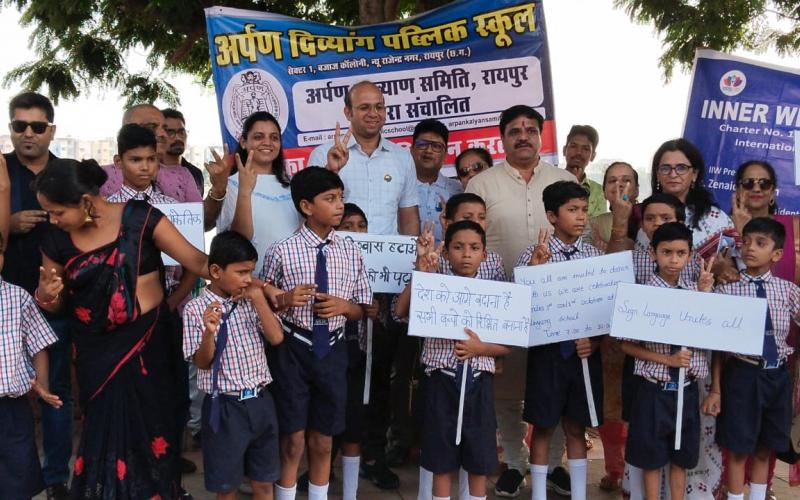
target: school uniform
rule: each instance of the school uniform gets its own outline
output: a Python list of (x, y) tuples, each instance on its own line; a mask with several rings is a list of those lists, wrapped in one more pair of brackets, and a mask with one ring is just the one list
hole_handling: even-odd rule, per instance
[(0, 278), (0, 498), (29, 498), (39, 493), (44, 487), (43, 479), (35, 440), (34, 419), (29, 400), (25, 395), (31, 390), (31, 381), (36, 375), (32, 362), (33, 356), (50, 345), (54, 344), (58, 339), (29, 294), (23, 289)]
[[(289, 308), (281, 314), (285, 336), (284, 342), (270, 350), (269, 360), (276, 377), (273, 392), (275, 396), (281, 433), (287, 434), (306, 429), (312, 429), (330, 437), (344, 432), (347, 397), (347, 345), (343, 341), (346, 318), (342, 315), (324, 320), (314, 315), (312, 303), (303, 306)], [(370, 304), (373, 297), (360, 250), (356, 245), (342, 238), (332, 229), (324, 241), (304, 224), (296, 233), (274, 245), (266, 258), (261, 278), (286, 291), (302, 284), (317, 284), (317, 293), (327, 289), (327, 293), (359, 304)]]
[(345, 325), (344, 334), (347, 347), (348, 358), (347, 375), (347, 397), (345, 413), (345, 428), (342, 438), (345, 443), (361, 443), (364, 434), (363, 429), (365, 407), (363, 403), (363, 396), (365, 384), (366, 362), (366, 319), (356, 321), (347, 321)]
[[(508, 281), (503, 262), (501, 256), (496, 252), (487, 250), (487, 256), (479, 265), (477, 279), (484, 279), (496, 281)], [(453, 274), (448, 261), (442, 254), (439, 258), (439, 268), (438, 272), (442, 274)]]
[(216, 347), (212, 369), (198, 369), (197, 380), (198, 388), (206, 394), (202, 406), (201, 429), (206, 490), (220, 493), (237, 489), (245, 475), (252, 480), (263, 482), (274, 482), (280, 477), (279, 436), (275, 406), (267, 386), (272, 380), (265, 353), (261, 322), (251, 301), (242, 299), (237, 302), (217, 295), (207, 288), (200, 295), (188, 303), (184, 311), (183, 352), (187, 361), (191, 361), (201, 344), (204, 330), (203, 315), (209, 305), (216, 300), (221, 304), (222, 320), (215, 336)]
[[(581, 359), (577, 356), (574, 340), (528, 348), (527, 372), (523, 420), (536, 426), (547, 428), (555, 427), (564, 415), (574, 421), (587, 427), (592, 426), (587, 399)], [(548, 242), (551, 255), (550, 263), (595, 257), (602, 255), (600, 251), (580, 238), (572, 245), (568, 245), (553, 235)], [(600, 349), (587, 358), (597, 417), (602, 425), (603, 405), (603, 381)], [(517, 260), (516, 266), (528, 266), (536, 244), (525, 250)]]
[[(698, 463), (700, 443), (700, 420), (698, 380), (707, 377), (709, 372), (707, 350), (691, 349), (690, 367), (686, 370), (684, 390), (684, 403), (682, 419), (682, 436), (680, 450), (674, 450), (675, 428), (677, 409), (678, 369), (656, 362), (636, 359), (633, 366), (636, 383), (633, 403), (630, 409), (628, 435), (625, 454), (626, 461), (636, 467), (646, 470), (658, 469), (669, 463), (688, 469), (694, 468)], [(651, 342), (641, 342), (642, 346), (650, 351), (669, 356), (677, 351), (680, 346)], [(696, 286), (681, 279), (675, 288), (655, 274), (647, 284), (658, 287), (696, 290)]]
[(793, 283), (768, 273), (755, 277), (743, 271), (739, 281), (718, 286), (715, 292), (733, 295), (766, 298), (768, 305), (768, 312), (765, 324), (763, 351), (761, 356), (729, 355), (723, 369), (721, 379), (721, 410), (717, 420), (716, 440), (719, 445), (734, 452), (751, 455), (761, 445), (777, 452), (786, 451), (789, 447), (792, 416), (791, 380), (787, 365), (789, 356), (794, 352), (787, 342), (791, 321), (798, 323), (796, 316), (800, 307), (800, 288)]

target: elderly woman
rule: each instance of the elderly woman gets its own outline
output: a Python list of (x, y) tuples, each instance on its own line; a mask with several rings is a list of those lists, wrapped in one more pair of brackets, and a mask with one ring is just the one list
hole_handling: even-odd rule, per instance
[[(615, 161), (609, 165), (605, 171), (602, 185), (605, 199), (610, 202), (620, 197), (625, 191), (632, 204), (636, 203), (639, 192), (638, 172), (629, 164), (621, 161)], [(601, 214), (592, 218), (586, 230), (585, 239), (604, 252), (611, 237), (614, 204), (611, 204), (611, 211)]]

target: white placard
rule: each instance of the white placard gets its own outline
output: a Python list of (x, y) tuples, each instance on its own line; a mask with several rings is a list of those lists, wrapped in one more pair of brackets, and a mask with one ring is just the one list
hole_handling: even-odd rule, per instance
[(527, 347), (530, 327), (530, 291), (527, 286), (506, 282), (493, 281), (413, 271), (408, 335), (464, 340), (469, 336), (463, 331), (465, 327), (471, 328), (484, 342)]
[(400, 293), (410, 280), (416, 258), (416, 237), (396, 235), (385, 235), (351, 232), (337, 232), (340, 236), (356, 244), (361, 250), (373, 293)]
[(532, 321), (529, 345), (534, 346), (608, 334), (610, 330), (610, 322), (616, 291), (616, 285), (620, 282), (635, 282), (631, 251), (597, 257), (533, 266), (515, 267), (514, 272), (515, 282), (529, 286), (531, 290)]
[[(160, 210), (189, 242), (198, 249), (205, 252), (204, 228), (204, 215), (202, 202), (193, 202), (191, 203), (163, 204), (153, 204), (154, 207)], [(162, 259), (165, 266), (181, 265), (165, 253), (162, 253)]]
[(613, 314), (611, 335), (615, 337), (760, 356), (762, 352), (767, 303), (766, 299), (690, 291), (659, 287), (620, 283)]

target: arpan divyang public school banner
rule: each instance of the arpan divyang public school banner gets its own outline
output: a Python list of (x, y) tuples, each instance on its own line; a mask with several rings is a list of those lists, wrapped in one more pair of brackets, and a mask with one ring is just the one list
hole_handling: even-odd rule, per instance
[(546, 119), (542, 140), (542, 157), (554, 162), (557, 158), (551, 76), (542, 1), (496, 0), (462, 0), (403, 21), (363, 27), (337, 27), (264, 12), (217, 7), (206, 8), (210, 52), (224, 141), (233, 148), (240, 135), (242, 122), (254, 111), (265, 110), (275, 115), (281, 125), (284, 151), (290, 173), (304, 167), (309, 154), (317, 144), (332, 140), (337, 120), (345, 130), (349, 125), (343, 113), (345, 93), (350, 86), (365, 79), (376, 83), (384, 92), (387, 118), (383, 133), (389, 139), (409, 146), (414, 126), (424, 118), (438, 118), (451, 129), (446, 163), (452, 163), (458, 152), (471, 147), (484, 147), (496, 158), (505, 157), (497, 125), (501, 111), (515, 104), (533, 105)]
[(777, 199), (780, 213), (800, 213), (800, 166), (796, 151), (800, 135), (800, 70), (767, 64), (710, 50), (697, 50), (687, 114), (683, 136), (699, 147), (706, 163), (706, 184), (725, 211), (730, 211), (731, 197), (735, 187), (735, 171), (738, 166), (748, 160), (765, 160), (774, 166), (777, 174), (779, 191)]

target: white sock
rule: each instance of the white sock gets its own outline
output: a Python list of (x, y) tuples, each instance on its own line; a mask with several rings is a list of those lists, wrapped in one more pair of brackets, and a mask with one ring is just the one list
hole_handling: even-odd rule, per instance
[(470, 500), (486, 500), (487, 497), (485, 496), (478, 497), (476, 496), (470, 495), (466, 497), (463, 498), (467, 498)]
[(432, 472), (427, 470), (420, 466), (419, 469), (418, 494), (417, 500), (432, 500), (433, 474)]
[(587, 470), (588, 464), (587, 459), (583, 458), (584, 459), (568, 459), (568, 462), (570, 473), (571, 500), (586, 500)]
[(343, 500), (356, 500), (357, 496), (359, 476), (360, 456), (351, 457), (349, 456), (342, 456), (343, 476)]
[(727, 500), (744, 500), (744, 494), (743, 492), (739, 494), (733, 494), (729, 492), (727, 494)]
[(296, 484), (291, 487), (286, 488), (281, 486), (276, 482), (274, 485), (275, 500), (295, 500), (296, 494)]
[(471, 498), (469, 495), (469, 484), (468, 473), (464, 469), (460, 467), (458, 475), (459, 481), (459, 499), (466, 499)]
[(308, 500), (327, 500), (328, 487), (330, 485), (327, 483), (323, 485), (316, 485), (310, 482), (309, 481), (308, 488)]
[(759, 484), (750, 482), (750, 487), (749, 500), (765, 500), (767, 491), (767, 484)]
[(642, 469), (628, 464), (629, 470), (629, 478), (630, 500), (644, 500), (643, 472)]
[(450, 496), (444, 497), (442, 497), (432, 496), (432, 500), (450, 500), (451, 497)]
[(531, 464), (530, 468), (531, 472), (532, 494), (532, 500), (547, 500), (547, 492), (546, 487), (547, 481), (548, 465), (541, 465)]

